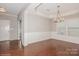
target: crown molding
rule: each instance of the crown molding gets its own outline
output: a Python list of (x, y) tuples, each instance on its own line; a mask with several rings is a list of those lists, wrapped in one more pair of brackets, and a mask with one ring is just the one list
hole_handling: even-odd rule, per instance
[[(47, 15), (42, 13), (37, 10), (38, 8), (39, 7), (43, 4), (41, 3), (30, 3), (30, 5), (26, 8), (23, 10), (26, 12), (30, 12), (31, 13), (32, 11), (32, 15), (34, 13), (35, 15), (35, 13), (40, 16), (50, 19), (54, 19), (56, 17), (56, 13), (55, 15)], [(69, 10), (67, 13), (63, 13), (64, 18), (66, 16), (73, 15), (77, 13), (79, 13), (79, 12), (78, 8), (77, 10), (73, 10), (69, 12)]]
[[(69, 16), (72, 15), (79, 13), (79, 10), (75, 10), (70, 12), (64, 13), (63, 12), (63, 17)], [(52, 19), (56, 17), (56, 15), (49, 15), (49, 16), (44, 14), (40, 12), (37, 12), (38, 15), (43, 16), (47, 18)]]

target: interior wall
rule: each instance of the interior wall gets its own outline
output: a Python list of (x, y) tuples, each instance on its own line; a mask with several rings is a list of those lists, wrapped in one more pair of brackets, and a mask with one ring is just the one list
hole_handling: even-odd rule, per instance
[[(10, 21), (8, 20), (0, 20), (0, 41), (9, 40), (10, 38), (10, 34), (9, 32), (10, 28), (9, 30), (10, 26)], [(4, 36), (5, 36), (5, 37), (4, 38)]]
[[(75, 14), (71, 15), (64, 17), (65, 22), (63, 23), (61, 25), (62, 28), (64, 23), (64, 26), (66, 23), (67, 30), (65, 31), (64, 32), (68, 31), (67, 32), (66, 36), (65, 34), (60, 34), (57, 32), (53, 32), (52, 30), (51, 34), (52, 32), (51, 37), (52, 38), (59, 40), (66, 41), (74, 43), (79, 44), (79, 39), (78, 41), (79, 37), (79, 14)], [(59, 32), (63, 31), (65, 29), (61, 30), (61, 31), (59, 29)], [(68, 28), (69, 28), (69, 29), (68, 30)]]
[[(8, 21), (9, 23), (8, 22), (9, 26), (9, 32), (8, 30), (9, 34), (9, 38), (7, 39), (8, 38), (2, 39), (0, 39), (0, 41), (9, 40), (17, 40), (18, 39), (17, 36), (17, 30), (18, 32), (17, 28), (18, 30), (17, 23), (17, 18), (15, 17), (10, 16), (12, 17), (9, 16), (4, 16), (6, 15), (2, 16), (0, 14), (0, 21), (6, 21), (4, 22)], [(1, 33), (0, 33), (1, 36), (3, 34)], [(5, 23), (3, 22), (3, 24), (7, 24)], [(4, 34), (4, 36), (5, 36), (5, 35)]]
[(70, 36), (79, 37), (79, 14), (76, 14), (69, 17), (66, 17), (67, 20), (66, 21), (68, 29), (67, 33), (68, 31), (68, 36)]
[(56, 32), (57, 30), (57, 29), (56, 25), (61, 27), (65, 27), (67, 23), (68, 28), (69, 27), (79, 27), (79, 23), (78, 25), (79, 19), (79, 12), (78, 14), (74, 14), (70, 15), (64, 17), (64, 22), (57, 24), (53, 22), (53, 18), (52, 21), (52, 28), (53, 28), (55, 29), (51, 31), (53, 32)]
[(18, 31), (18, 27), (17, 20), (15, 17), (14, 19), (10, 20), (10, 39), (13, 40), (18, 40), (18, 33), (17, 35)]
[(49, 19), (38, 15), (36, 14), (25, 13), (24, 16), (24, 46), (28, 45), (27, 44), (36, 42), (44, 40), (49, 39), (51, 34), (50, 35), (51, 29), (52, 28), (51, 25), (52, 22), (50, 21), (53, 21)]
[[(25, 46), (30, 43), (32, 43), (44, 40), (48, 39), (53, 38), (53, 36), (55, 33), (57, 29), (56, 30), (56, 25), (53, 21), (53, 19), (51, 20), (47, 18), (37, 15), (35, 12), (31, 13), (27, 12), (27, 11), (26, 9), (23, 15), (24, 17), (23, 18), (24, 26), (23, 24), (24, 30), (24, 41), (23, 39), (24, 44), (23, 42), (24, 46)], [(72, 20), (79, 19), (78, 16), (79, 18), (79, 16), (75, 15), (70, 15), (64, 18), (66, 19), (64, 20), (68, 19), (72, 19), (70, 20), (74, 19)], [(31, 9), (30, 12), (32, 11)], [(63, 36), (63, 38), (62, 41), (64, 38)], [(76, 16), (77, 16), (77, 17), (76, 18)], [(56, 37), (57, 37), (57, 36), (56, 35)]]

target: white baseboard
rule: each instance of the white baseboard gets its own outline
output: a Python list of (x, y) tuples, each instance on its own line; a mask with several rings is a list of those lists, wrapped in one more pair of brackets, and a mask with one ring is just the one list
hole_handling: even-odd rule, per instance
[(55, 32), (32, 32), (30, 33), (25, 33), (24, 36), (24, 46), (26, 46), (31, 43), (34, 43), (40, 41), (46, 40), (52, 38), (53, 39), (65, 41), (74, 43), (79, 44), (79, 37), (75, 37), (63, 35), (58, 34)]
[(66, 35), (62, 35), (55, 32), (51, 32), (51, 38), (64, 41), (70, 42), (74, 43), (79, 44), (79, 37), (75, 37)]
[(25, 33), (24, 36), (24, 46), (29, 45), (27, 44), (33, 43), (44, 40), (49, 39), (51, 36), (50, 32), (32, 32), (30, 33)]

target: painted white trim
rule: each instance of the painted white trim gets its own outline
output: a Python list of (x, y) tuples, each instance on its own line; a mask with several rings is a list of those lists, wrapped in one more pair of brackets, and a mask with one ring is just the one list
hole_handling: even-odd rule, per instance
[(64, 41), (70, 42), (74, 43), (79, 44), (79, 37), (76, 37), (64, 35), (59, 34), (56, 32), (51, 32), (51, 38)]
[[(50, 15), (48, 16), (40, 12), (37, 12), (38, 15), (51, 19), (52, 19), (56, 18), (56, 15)], [(77, 10), (75, 10), (67, 13), (63, 13), (63, 17), (70, 16), (68, 15), (73, 15), (77, 13), (79, 13), (79, 11)]]
[(50, 33), (52, 32), (33, 32), (29, 33), (24, 33), (24, 46), (26, 46), (31, 43), (35, 43), (36, 42), (45, 40), (51, 38), (51, 34)]
[(74, 37), (65, 35), (61, 35), (56, 32), (32, 32), (30, 33), (24, 33), (24, 44), (22, 45), (27, 46), (29, 44), (41, 41), (51, 39), (51, 38), (54, 39), (64, 41), (70, 42), (74, 43), (79, 44), (79, 37)]
[[(40, 3), (34, 3), (36, 4), (33, 3), (31, 4), (30, 5), (27, 9), (28, 12), (29, 10), (32, 11), (34, 10), (35, 11), (36, 11), (36, 15), (37, 14), (40, 16), (46, 17), (47, 18), (52, 19), (56, 17), (56, 15), (51, 15), (47, 16), (47, 15), (40, 12), (35, 10), (36, 6), (37, 7), (39, 7)], [(72, 15), (78, 13), (79, 13), (79, 10), (77, 9), (75, 10), (70, 11), (72, 12), (63, 13), (64, 18), (66, 16)], [(32, 10), (31, 9), (33, 8), (33, 10)], [(43, 4), (42, 2), (41, 4)]]

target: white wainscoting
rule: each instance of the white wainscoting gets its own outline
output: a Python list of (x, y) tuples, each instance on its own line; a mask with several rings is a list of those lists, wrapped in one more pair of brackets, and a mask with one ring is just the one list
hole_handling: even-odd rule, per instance
[(30, 43), (33, 43), (44, 40), (52, 38), (51, 37), (51, 32), (33, 32), (29, 33), (24, 33), (24, 46), (26, 46)]
[(34, 43), (40, 41), (47, 40), (51, 38), (53, 39), (65, 41), (74, 43), (79, 44), (79, 37), (75, 37), (64, 35), (57, 34), (56, 32), (33, 32), (29, 33), (24, 33), (24, 44), (23, 42), (24, 46), (26, 46), (31, 43)]
[(65, 35), (58, 34), (57, 32), (51, 32), (51, 38), (58, 40), (60, 40), (70, 42), (74, 43), (79, 44), (79, 37), (77, 37)]

